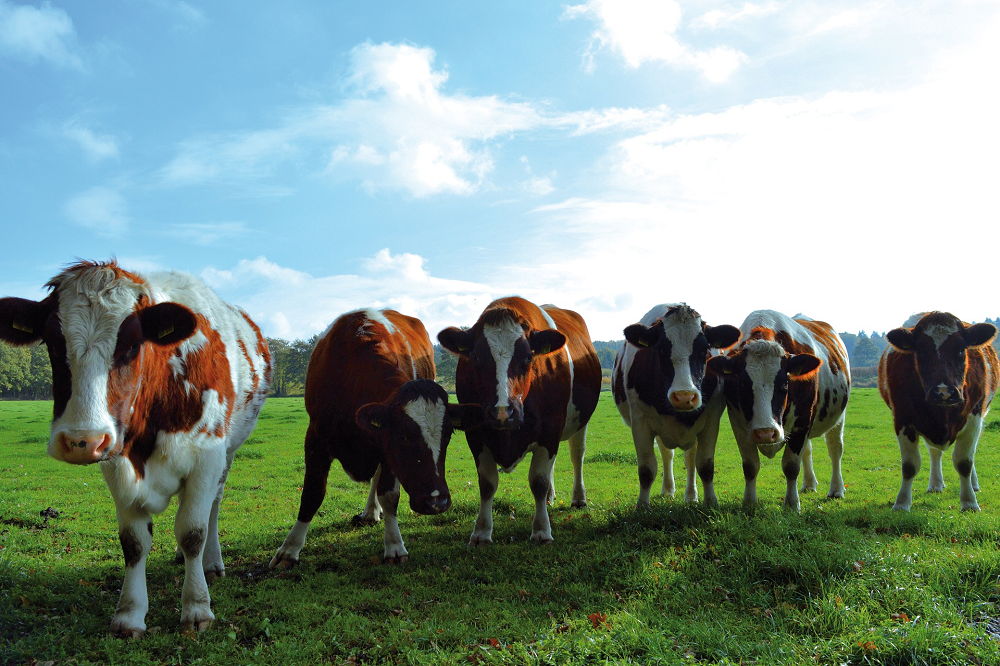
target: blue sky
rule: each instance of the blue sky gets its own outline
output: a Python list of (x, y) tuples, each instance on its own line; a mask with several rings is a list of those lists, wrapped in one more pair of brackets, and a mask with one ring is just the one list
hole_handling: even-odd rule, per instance
[(203, 277), (222, 297), (245, 307), (271, 337), (304, 338), (320, 331), (340, 313), (361, 306), (392, 307), (423, 318), (432, 336), (445, 325), (471, 325), (489, 299), (514, 293), (580, 311), (596, 339), (614, 339), (656, 303), (687, 301), (712, 324), (739, 324), (752, 309), (771, 308), (827, 320), (841, 331), (889, 330), (915, 311), (945, 308), (970, 321), (1000, 315), (996, 293), (1000, 79), (1000, 5), (990, 0), (846, 2), (842, 0), (505, 2), (224, 2), (109, 0), (100, 3), (0, 1), (0, 194), (4, 257), (0, 265), (0, 294), (39, 298), (45, 281), (76, 258), (116, 258), (133, 270), (184, 270)]

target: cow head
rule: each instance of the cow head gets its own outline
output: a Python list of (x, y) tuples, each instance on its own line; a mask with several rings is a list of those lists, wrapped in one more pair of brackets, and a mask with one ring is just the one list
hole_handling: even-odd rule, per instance
[(194, 314), (185, 307), (174, 303), (152, 304), (141, 279), (120, 269), (114, 262), (99, 264), (82, 262), (71, 267), (49, 282), (52, 294), (41, 302), (17, 298), (0, 298), (0, 339), (18, 345), (44, 342), (48, 349), (53, 375), (54, 412), (47, 452), (53, 457), (69, 463), (87, 464), (104, 460), (123, 452), (125, 431), (141, 379), (143, 360), (150, 347), (171, 346), (191, 336), (197, 326)]
[(702, 386), (707, 362), (714, 348), (728, 348), (739, 340), (741, 334), (738, 328), (728, 325), (712, 327), (703, 322), (699, 314), (687, 305), (681, 304), (671, 308), (650, 327), (638, 322), (624, 329), (625, 339), (636, 348), (652, 350), (658, 360), (670, 407), (677, 412), (688, 412), (696, 410), (703, 405)]
[[(738, 409), (747, 422), (751, 440), (765, 456), (771, 457), (785, 444), (785, 418), (794, 418), (794, 394), (809, 394), (808, 390), (796, 391), (796, 383), (809, 382), (814, 379), (823, 361), (809, 353), (791, 355), (778, 343), (770, 340), (753, 339), (746, 342), (727, 356), (714, 357), (708, 361), (708, 370), (724, 379), (726, 396), (730, 411)], [(809, 409), (816, 398), (810, 393)]]
[(967, 326), (951, 313), (933, 312), (923, 316), (912, 329), (900, 328), (888, 332), (886, 338), (893, 347), (901, 351), (914, 354), (916, 368), (923, 387), (925, 400), (929, 404), (942, 407), (948, 407), (961, 404), (965, 401), (964, 388), (967, 366), (967, 348), (989, 344), (996, 337), (997, 329), (993, 324), (983, 323)]
[(485, 311), (476, 326), (468, 330), (453, 327), (442, 330), (438, 335), (440, 343), (472, 366), (478, 395), (481, 401), (486, 425), (494, 429), (511, 430), (520, 427), (524, 421), (523, 401), (529, 390), (533, 375), (532, 365), (535, 358), (561, 350), (566, 342), (565, 334), (553, 329), (533, 330), (513, 311), (505, 308), (492, 308)]
[(435, 382), (425, 379), (418, 379), (405, 384), (384, 403), (368, 403), (356, 411), (356, 424), (365, 432), (372, 436), (382, 448), (389, 468), (409, 495), (411, 508), (419, 514), (440, 514), (450, 507), (450, 495), (445, 476), (446, 451), (454, 430), (477, 427), (482, 421), (480, 405), (448, 403), (448, 394)]

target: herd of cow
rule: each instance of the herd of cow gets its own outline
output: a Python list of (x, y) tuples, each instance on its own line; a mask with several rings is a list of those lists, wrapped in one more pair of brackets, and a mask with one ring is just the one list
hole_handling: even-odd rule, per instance
[[(224, 573), (218, 534), (218, 506), (235, 452), (252, 432), (269, 388), (272, 363), (264, 336), (245, 312), (222, 301), (197, 278), (172, 272), (141, 277), (110, 262), (77, 262), (49, 281), (45, 300), (0, 299), (0, 340), (17, 345), (46, 343), (52, 365), (54, 408), (48, 452), (55, 459), (77, 464), (98, 463), (115, 502), (126, 570), (111, 632), (124, 638), (143, 634), (148, 604), (144, 566), (152, 541), (152, 514), (163, 512), (172, 496), (179, 496), (174, 532), (184, 564), (181, 629), (202, 631), (213, 622), (207, 583)], [(471, 328), (450, 327), (437, 334), (441, 346), (458, 355), (455, 404), (435, 381), (433, 345), (421, 321), (390, 310), (362, 310), (339, 316), (321, 338), (309, 362), (305, 393), (309, 424), (305, 440), (305, 476), (297, 521), (270, 563), (273, 568), (297, 563), (310, 523), (324, 499), (329, 468), (337, 458), (350, 478), (371, 484), (361, 520), (384, 522), (385, 562), (402, 563), (408, 556), (396, 520), (401, 486), (415, 512), (436, 515), (451, 506), (445, 471), (446, 449), (455, 428), (464, 430), (477, 467), (481, 503), (469, 546), (492, 544), (492, 504), (501, 469), (510, 472), (530, 452), (529, 485), (536, 504), (530, 540), (543, 544), (553, 541), (547, 507), (554, 497), (553, 468), (560, 442), (568, 440), (574, 471), (572, 507), (588, 504), (582, 473), (587, 425), (597, 405), (603, 377), (585, 321), (575, 312), (512, 297), (492, 301)], [(770, 458), (782, 451), (786, 507), (799, 509), (798, 478), (804, 467), (801, 491), (817, 490), (810, 439), (824, 434), (832, 464), (829, 497), (844, 496), (840, 458), (851, 383), (847, 350), (829, 324), (766, 310), (752, 312), (740, 326), (710, 326), (687, 304), (658, 305), (624, 331), (626, 340), (616, 357), (611, 382), (615, 404), (632, 433), (638, 460), (639, 506), (648, 506), (657, 468), (654, 440), (663, 459), (662, 495), (674, 495), (673, 451), (683, 450), (687, 472), (685, 500), (698, 501), (695, 473), (701, 478), (704, 503), (715, 506), (714, 458), (721, 417), (726, 407), (743, 464), (746, 504), (755, 503), (761, 453)], [(943, 490), (942, 453), (952, 446), (963, 510), (978, 510), (975, 454), (983, 422), (1000, 377), (993, 324), (966, 324), (947, 312), (918, 314), (891, 332), (879, 366), (879, 389), (892, 413), (902, 459), (902, 482), (894, 509), (910, 510), (913, 480), (922, 464), (917, 440), (923, 436), (931, 462), (929, 492)]]

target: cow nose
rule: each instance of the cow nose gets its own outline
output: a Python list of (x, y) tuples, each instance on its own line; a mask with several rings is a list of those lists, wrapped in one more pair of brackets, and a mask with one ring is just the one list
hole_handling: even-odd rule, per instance
[(675, 391), (669, 395), (671, 404), (674, 408), (680, 411), (689, 411), (698, 407), (700, 401), (699, 394), (694, 391)]
[(420, 499), (419, 503), (415, 501), (411, 500), (411, 507), (414, 511), (423, 515), (434, 515), (442, 513), (449, 508), (451, 503), (449, 495), (445, 494), (431, 497), (430, 496)]
[(509, 407), (503, 407), (497, 406), (497, 413), (496, 417), (499, 422), (504, 423), (508, 420), (509, 416)]
[(106, 455), (112, 443), (112, 437), (110, 433), (104, 432), (90, 432), (78, 433), (63, 433), (58, 437), (63, 461), (74, 464), (89, 464), (101, 461)]
[(760, 428), (752, 430), (752, 438), (756, 444), (775, 443), (778, 439), (778, 431), (774, 428)]
[(935, 403), (942, 406), (950, 406), (958, 404), (962, 402), (963, 398), (961, 390), (956, 387), (942, 385), (935, 388), (931, 393), (931, 402)]

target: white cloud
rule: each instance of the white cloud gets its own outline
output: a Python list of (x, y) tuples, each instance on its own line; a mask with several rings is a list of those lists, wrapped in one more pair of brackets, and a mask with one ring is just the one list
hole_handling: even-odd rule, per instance
[(711, 29), (715, 29), (725, 26), (742, 22), (751, 19), (766, 16), (777, 12), (782, 9), (781, 3), (773, 1), (762, 3), (745, 2), (738, 8), (731, 6), (710, 10), (691, 22), (694, 27), (705, 26)]
[(99, 235), (107, 237), (119, 237), (127, 230), (129, 221), (125, 199), (117, 190), (105, 187), (93, 187), (81, 193), (69, 201), (64, 208), (66, 214), (73, 223), (96, 232)]
[(724, 82), (748, 57), (730, 46), (719, 46), (703, 51), (696, 50), (678, 40), (677, 34), (681, 26), (682, 13), (680, 3), (675, 0), (588, 0), (585, 4), (566, 7), (564, 18), (590, 17), (598, 24), (585, 57), (585, 67), (592, 72), (595, 51), (605, 48), (617, 53), (634, 69), (646, 62), (664, 62), (673, 66), (700, 71), (705, 78), (714, 83)]
[(219, 241), (245, 235), (249, 230), (243, 222), (210, 222), (208, 223), (179, 223), (170, 225), (163, 230), (165, 234), (184, 242), (206, 247), (216, 245)]
[(76, 121), (69, 121), (62, 128), (62, 135), (76, 142), (84, 151), (90, 160), (97, 162), (110, 158), (116, 158), (120, 155), (117, 142), (113, 136), (95, 133), (90, 129), (81, 125)]
[(0, 54), (32, 63), (39, 61), (46, 61), (56, 66), (83, 70), (83, 62), (80, 56), (76, 53), (75, 32), (71, 18), (64, 10), (53, 7), (47, 2), (38, 7), (27, 5), (18, 5), (6, 0), (0, 0)]

